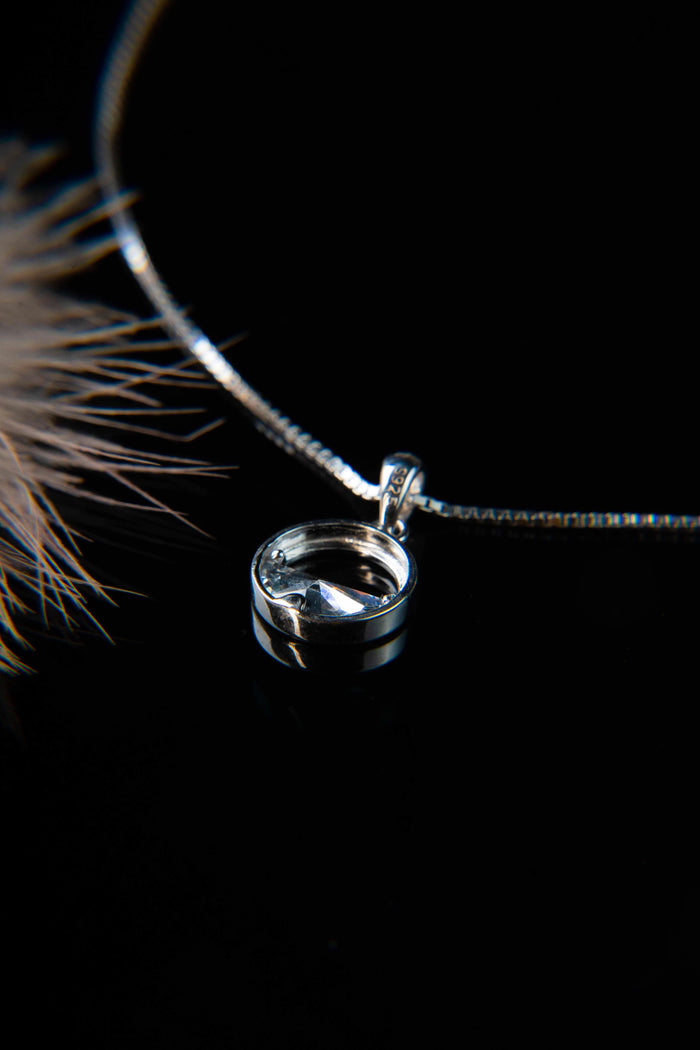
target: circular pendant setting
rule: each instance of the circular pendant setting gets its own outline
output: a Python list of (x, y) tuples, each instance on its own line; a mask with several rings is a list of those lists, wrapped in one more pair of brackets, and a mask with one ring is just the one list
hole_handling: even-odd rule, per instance
[(397, 630), (405, 620), (417, 576), (415, 563), (409, 551), (386, 531), (371, 525), (354, 521), (330, 520), (304, 523), (278, 533), (261, 545), (254, 557), (251, 570), (253, 606), (262, 620), (291, 637), (312, 643), (357, 644), (372, 642)]

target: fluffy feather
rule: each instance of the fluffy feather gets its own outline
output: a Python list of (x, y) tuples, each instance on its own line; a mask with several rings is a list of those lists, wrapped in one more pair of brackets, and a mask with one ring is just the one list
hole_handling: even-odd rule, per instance
[[(0, 671), (16, 673), (27, 668), (17, 652), (26, 647), (19, 624), (27, 613), (40, 613), (47, 621), (57, 615), (69, 627), (86, 617), (98, 626), (86, 604), (89, 597), (107, 597), (106, 591), (82, 565), (77, 534), (56, 508), (52, 493), (66, 493), (114, 505), (134, 505), (174, 513), (139, 484), (142, 475), (190, 472), (209, 475), (216, 473), (199, 461), (139, 451), (108, 436), (116, 430), (152, 434), (143, 417), (164, 411), (149, 391), (154, 383), (198, 385), (205, 380), (187, 363), (153, 365), (151, 357), (172, 344), (148, 336), (155, 323), (141, 322), (100, 305), (81, 301), (49, 284), (97, 260), (113, 247), (111, 238), (86, 238), (84, 233), (119, 204), (98, 205), (95, 186), (90, 180), (65, 187), (37, 201), (27, 185), (55, 156), (52, 150), (29, 148), (17, 141), (0, 143)], [(128, 491), (128, 499), (104, 494), (104, 478)], [(101, 481), (91, 488), (89, 476)]]

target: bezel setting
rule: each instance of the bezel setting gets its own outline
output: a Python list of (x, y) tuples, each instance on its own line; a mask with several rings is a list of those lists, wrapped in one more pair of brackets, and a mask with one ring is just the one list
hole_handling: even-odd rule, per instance
[[(251, 566), (252, 603), (257, 614), (267, 623), (288, 636), (310, 643), (343, 644), (363, 644), (384, 637), (399, 629), (405, 622), (417, 577), (414, 559), (405, 546), (382, 529), (366, 523), (334, 519), (308, 522), (278, 532), (258, 548)], [(308, 573), (307, 567), (315, 556), (340, 555), (357, 559), (358, 564), (370, 564), (391, 582), (392, 592), (381, 596), (365, 595), (368, 607), (362, 608), (362, 593), (323, 579), (314, 580), (314, 573)], [(304, 586), (296, 586), (299, 580), (308, 580), (315, 595), (325, 586), (332, 595), (336, 590), (340, 599), (335, 608), (325, 603), (304, 598)], [(281, 595), (278, 583), (278, 570), (280, 566), (291, 575), (290, 594)], [(304, 564), (304, 575), (300, 576), (297, 567)], [(319, 611), (319, 605), (325, 605), (327, 611)]]

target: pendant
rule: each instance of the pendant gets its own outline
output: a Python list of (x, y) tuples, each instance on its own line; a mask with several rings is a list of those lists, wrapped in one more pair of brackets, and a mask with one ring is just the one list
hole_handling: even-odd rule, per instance
[[(324, 657), (299, 651), (301, 647), (368, 647), (397, 633), (405, 623), (417, 577), (416, 563), (404, 543), (407, 533), (406, 523), (412, 509), (409, 497), (420, 493), (424, 479), (419, 460), (401, 452), (383, 460), (379, 489), (379, 520), (377, 525), (343, 520), (310, 521), (278, 532), (259, 547), (253, 559), (251, 570), (252, 604), (257, 617), (256, 636), (271, 655), (302, 666), (317, 665)], [(366, 660), (359, 658), (360, 669), (386, 662), (374, 652)], [(290, 648), (281, 644), (284, 638), (294, 643), (291, 660), (279, 656), (281, 651), (288, 654)], [(343, 663), (358, 664), (358, 656), (343, 658)], [(396, 645), (388, 645), (385, 652), (396, 655)]]

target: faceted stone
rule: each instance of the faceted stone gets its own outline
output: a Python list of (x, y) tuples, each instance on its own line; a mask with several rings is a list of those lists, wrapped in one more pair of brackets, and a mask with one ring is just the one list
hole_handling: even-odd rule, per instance
[(296, 571), (292, 568), (280, 567), (270, 561), (262, 567), (261, 577), (265, 588), (272, 597), (286, 599), (302, 612), (318, 616), (343, 616), (354, 615), (383, 607), (393, 596), (389, 595), (377, 596)]

